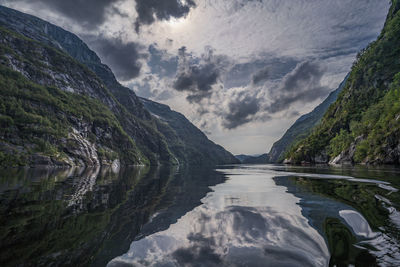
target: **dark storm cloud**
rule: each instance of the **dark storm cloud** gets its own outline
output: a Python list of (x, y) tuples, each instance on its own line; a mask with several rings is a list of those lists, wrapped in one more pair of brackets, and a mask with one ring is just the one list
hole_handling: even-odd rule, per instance
[(224, 115), (224, 120), (223, 118), (222, 126), (227, 129), (232, 129), (236, 128), (241, 125), (245, 124), (253, 120), (253, 116), (259, 112), (263, 99), (259, 98), (254, 95), (249, 95), (248, 92), (243, 91), (237, 95), (232, 99), (230, 101), (228, 105), (228, 109)]
[(279, 112), (289, 108), (291, 104), (298, 102), (307, 103), (318, 99), (326, 95), (328, 90), (328, 88), (321, 86), (321, 79), (324, 74), (324, 71), (319, 64), (312, 62), (303, 62), (297, 66), (294, 70), (284, 77), (281, 86), (276, 89), (269, 90), (272, 103), (266, 107), (266, 110), (271, 113)]
[(132, 79), (138, 76), (140, 72), (141, 66), (140, 59), (143, 59), (147, 57), (145, 53), (141, 53), (144, 51), (144, 47), (137, 43), (133, 42), (129, 42), (125, 43), (119, 38), (109, 39), (101, 36), (91, 37), (86, 36), (84, 38), (99, 55), (104, 63), (110, 66), (110, 67), (116, 75), (118, 79), (124, 81)]
[(138, 14), (135, 24), (135, 28), (138, 33), (141, 25), (148, 25), (154, 23), (156, 19), (161, 20), (168, 20), (172, 18), (180, 18), (186, 16), (189, 12), (191, 8), (197, 6), (192, 0), (188, 0), (184, 3), (180, 0), (136, 0), (136, 10)]
[(256, 85), (263, 81), (267, 80), (270, 72), (269, 67), (265, 67), (265, 68), (259, 70), (259, 71), (252, 75), (252, 83)]
[(179, 48), (179, 69), (172, 87), (178, 91), (184, 91), (189, 92), (187, 99), (190, 103), (202, 101), (202, 99), (210, 97), (212, 94), (213, 85), (218, 83), (221, 73), (227, 63), (225, 57), (221, 56), (216, 56), (213, 54), (213, 50), (209, 49), (206, 52), (197, 62), (191, 60), (190, 56), (186, 52), (186, 47)]
[[(121, 0), (17, 0), (14, 2), (24, 2), (30, 4), (43, 4), (50, 9), (64, 15), (69, 18), (77, 22), (87, 28), (92, 29), (102, 24), (106, 19), (107, 12), (112, 5)], [(12, 2), (11, 0), (6, 2)]]
[[(2, 2), (8, 2), (34, 4), (41, 4), (47, 8), (65, 16), (77, 22), (82, 26), (88, 29), (93, 29), (105, 22), (108, 13), (116, 13), (122, 16), (126, 16), (118, 8), (113, 8), (113, 4), (123, 0), (13, 0), (6, 0)], [(193, 0), (187, 0), (184, 2), (180, 0), (136, 0), (136, 9), (138, 16), (135, 22), (135, 29), (138, 32), (141, 25), (149, 25), (153, 23), (157, 20), (168, 20), (172, 18), (180, 18), (186, 16), (190, 11), (190, 9), (196, 6)]]
[[(237, 93), (228, 93), (228, 101), (227, 109), (217, 114), (222, 117), (222, 126), (226, 129), (234, 129), (240, 126), (253, 121), (265, 121), (271, 118), (272, 115), (279, 112), (287, 112), (282, 116), (293, 117), (297, 112), (289, 109), (296, 103), (306, 103), (314, 101), (326, 95), (329, 89), (321, 85), (321, 80), (324, 74), (324, 70), (316, 62), (304, 62), (299, 64), (290, 72), (284, 77), (280, 85), (271, 88), (257, 87), (255, 85), (268, 77), (268, 72), (266, 68), (262, 69), (253, 75), (252, 83), (244, 90)], [(265, 90), (269, 94), (264, 94)]]
[(186, 91), (199, 94), (206, 94), (211, 93), (212, 85), (216, 84), (220, 73), (215, 64), (211, 63), (207, 63), (203, 65), (193, 65), (188, 67), (184, 72), (178, 73), (173, 85), (176, 90), (181, 91)]

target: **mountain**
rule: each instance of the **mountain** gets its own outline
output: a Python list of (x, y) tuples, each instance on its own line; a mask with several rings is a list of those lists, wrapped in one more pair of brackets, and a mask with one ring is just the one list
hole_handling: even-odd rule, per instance
[(238, 155), (235, 155), (235, 156), (241, 163), (245, 160), (250, 157), (251, 157), (253, 156), (242, 154)]
[(151, 114), (159, 119), (159, 123), (157, 124), (157, 128), (169, 141), (170, 147), (173, 152), (178, 155), (180, 154), (181, 158), (185, 158), (187, 163), (196, 164), (203, 164), (207, 162), (213, 162), (216, 164), (223, 164), (227, 162), (232, 163), (239, 163), (237, 159), (230, 153), (220, 146), (215, 144), (207, 138), (205, 134), (197, 128), (183, 115), (170, 109), (167, 105), (161, 104), (144, 98), (140, 98), (145, 107)]
[[(0, 120), (1, 125), (0, 138), (0, 165), (8, 166), (27, 165), (87, 165), (109, 164), (120, 161), (125, 164), (188, 163), (184, 146), (178, 148), (172, 145), (179, 141), (183, 144), (188, 144), (175, 135), (165, 136), (158, 129), (163, 123), (149, 112), (132, 90), (119, 84), (110, 68), (102, 63), (98, 56), (80, 39), (75, 35), (38, 18), (4, 7), (0, 6), (0, 83), (1, 87)], [(201, 163), (216, 164), (232, 163), (237, 162), (230, 153), (208, 141), (209, 149), (224, 150), (224, 158), (218, 158), (219, 154), (215, 155), (216, 161), (212, 161), (204, 151), (198, 152), (198, 157), (204, 159)]]
[(347, 75), (345, 79), (335, 91), (331, 92), (327, 98), (311, 112), (307, 114), (303, 115), (298, 119), (296, 121), (277, 142), (274, 143), (268, 155), (268, 162), (274, 163), (283, 161), (286, 152), (295, 144), (309, 135), (314, 127), (320, 122), (323, 116), (331, 104), (335, 102), (339, 94), (342, 90), (348, 77)]
[(256, 155), (245, 155), (241, 154), (239, 155), (235, 155), (236, 158), (243, 164), (264, 164), (268, 163), (268, 154)]
[(291, 149), (287, 156), (287, 162), (296, 163), (302, 162), (343, 164), (349, 163), (386, 164), (400, 164), (400, 33), (400, 1), (393, 0), (383, 29), (379, 37), (365, 49), (359, 53), (354, 63), (348, 79), (336, 102), (331, 105), (325, 114), (320, 124), (314, 129), (310, 135)]

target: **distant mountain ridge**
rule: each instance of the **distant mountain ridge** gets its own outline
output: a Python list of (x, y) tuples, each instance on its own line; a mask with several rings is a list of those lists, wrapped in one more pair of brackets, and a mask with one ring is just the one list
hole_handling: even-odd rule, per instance
[[(197, 164), (221, 164), (238, 162), (229, 152), (209, 141), (205, 135), (199, 137), (210, 150), (221, 152), (212, 157), (197, 149), (195, 145), (183, 140), (156, 117), (152, 116), (132, 90), (119, 84), (110, 68), (102, 63), (98, 56), (77, 36), (43, 20), (0, 5), (1, 47), (0, 54), (1, 60), (2, 88), (12, 83), (12, 90), (6, 92), (2, 89), (2, 99), (7, 101), (0, 105), (2, 129), (0, 133), (0, 165), (42, 165), (63, 164), (94, 165), (117, 160), (131, 164), (190, 163), (187, 150), (194, 149), (197, 153)], [(26, 132), (23, 121), (32, 119), (32, 127), (41, 129), (40, 133)], [(127, 153), (118, 145), (128, 146), (118, 141), (123, 135), (132, 148)], [(87, 110), (81, 103), (79, 107), (70, 106), (68, 102), (77, 103), (85, 100), (89, 106)], [(52, 129), (56, 124), (59, 128), (59, 136), (55, 136)], [(7, 102), (15, 102), (20, 111), (14, 110)], [(70, 142), (75, 142), (76, 149), (68, 149)], [(17, 114), (24, 114), (19, 124), (16, 119)], [(69, 100), (63, 104), (59, 102), (59, 96)], [(36, 105), (44, 101), (50, 103), (46, 106)], [(35, 90), (40, 90), (42, 95), (35, 95)], [(52, 114), (44, 112), (44, 108), (51, 110)], [(114, 139), (116, 132), (119, 132), (120, 138)], [(99, 118), (108, 118), (106, 122)], [(178, 142), (183, 146), (174, 146)], [(23, 84), (31, 84), (28, 88)], [(90, 106), (96, 104), (97, 108)]]
[(247, 155), (241, 154), (239, 155), (235, 155), (236, 158), (243, 164), (264, 164), (268, 163), (268, 154), (254, 155)]
[(310, 112), (300, 117), (296, 121), (285, 133), (278, 141), (274, 143), (268, 154), (268, 162), (274, 163), (281, 162), (284, 160), (285, 153), (294, 145), (301, 140), (307, 137), (312, 130), (321, 120), (323, 116), (331, 104), (335, 102), (339, 94), (342, 90), (348, 77), (348, 74), (346, 77), (335, 91), (331, 92), (327, 98), (320, 104)]

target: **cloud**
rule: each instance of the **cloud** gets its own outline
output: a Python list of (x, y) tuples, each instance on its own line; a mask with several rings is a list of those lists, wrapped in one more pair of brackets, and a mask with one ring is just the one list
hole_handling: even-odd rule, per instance
[(134, 9), (133, 3), (136, 2), (135, 7), (137, 14), (136, 18), (131, 16), (132, 12), (125, 13), (124, 11), (116, 7), (115, 4), (124, 3), (128, 0), (1, 0), (0, 4), (9, 4), (15, 7), (21, 4), (26, 4), (29, 9), (33, 9), (36, 12), (41, 13), (43, 9), (53, 11), (68, 18), (87, 30), (92, 30), (103, 24), (107, 20), (109, 16), (115, 14), (122, 17), (129, 16), (134, 21), (133, 26), (138, 34), (141, 25), (148, 25), (152, 24), (157, 20), (169, 20), (172, 18), (181, 18), (186, 16), (196, 5), (193, 0), (188, 0), (184, 1), (180, 0), (136, 0), (132, 1), (130, 8)]
[(136, 32), (139, 32), (140, 26), (143, 25), (149, 25), (155, 22), (156, 19), (161, 20), (168, 20), (172, 18), (180, 18), (185, 16), (189, 13), (191, 8), (197, 5), (191, 0), (186, 0), (184, 3), (180, 0), (136, 0), (136, 10), (138, 14), (135, 24), (135, 28)]
[[(271, 120), (274, 117), (287, 118), (291, 118), (299, 115), (298, 104), (306, 104), (311, 103), (327, 95), (330, 89), (322, 85), (322, 79), (325, 74), (325, 69), (315, 62), (310, 61), (306, 61), (299, 64), (278, 82), (271, 82), (268, 78), (268, 68), (263, 68), (253, 74), (252, 80), (247, 86), (234, 88), (213, 92), (212, 96), (208, 102), (202, 102), (202, 108), (210, 112), (215, 116), (221, 118), (221, 126), (225, 129), (232, 130), (249, 123)], [(209, 118), (209, 114), (204, 113), (198, 115), (206, 114)]]
[[(190, 92), (186, 99), (192, 104), (196, 104), (197, 116), (205, 118), (199, 120), (197, 125), (204, 130), (209, 130), (211, 120), (213, 125), (217, 122), (224, 129), (232, 130), (249, 123), (256, 122), (262, 122), (276, 118), (292, 118), (298, 115), (302, 107), (327, 95), (330, 89), (321, 83), (326, 71), (320, 64), (314, 61), (306, 61), (298, 63), (295, 67), (279, 80), (275, 78), (271, 80), (269, 64), (253, 73), (248, 84), (244, 86), (229, 88), (219, 87), (217, 77), (231, 73), (232, 68), (236, 68), (237, 65), (231, 63), (226, 65), (227, 71), (220, 71), (211, 60), (207, 61), (202, 59), (197, 63), (190, 63), (186, 54), (185, 49), (181, 49), (180, 70), (174, 84), (176, 90)], [(212, 79), (205, 79), (214, 73), (220, 74)], [(205, 84), (208, 86), (202, 86), (198, 84)]]
[(166, 78), (160, 78), (160, 76), (156, 74), (143, 73), (138, 77), (131, 81), (125, 84), (128, 87), (133, 89), (138, 96), (151, 99), (155, 101), (165, 101), (175, 97), (174, 96), (175, 90), (171, 89), (171, 85), (172, 81)]
[(193, 51), (200, 53), (205, 45), (209, 45), (216, 49), (233, 58), (256, 57), (263, 53), (269, 53), (281, 56), (288, 56), (303, 59), (308, 56), (325, 56), (325, 48), (332, 48), (332, 55), (350, 47), (356, 50), (361, 48), (374, 39), (380, 31), (389, 6), (390, 1), (336, 0), (311, 1), (307, 0), (284, 1), (270, 0), (257, 1), (239, 0), (222, 0), (220, 1), (197, 1), (197, 7), (191, 11), (184, 26), (177, 31), (176, 28), (151, 29), (158, 33), (153, 36), (152, 40), (170, 38), (174, 40), (175, 49), (185, 44)]
[[(42, 7), (49, 9), (65, 16), (89, 29), (93, 29), (98, 26), (102, 24), (106, 21), (108, 11), (110, 11), (112, 6), (116, 3), (122, 0), (16, 0), (15, 3), (26, 3), (37, 8)], [(12, 1), (5, 1), (8, 2), (14, 2)]]
[(328, 93), (329, 89), (321, 85), (321, 80), (324, 74), (324, 70), (318, 63), (306, 61), (297, 65), (296, 68), (285, 76), (281, 84), (278, 88), (273, 88), (269, 89), (269, 95), (271, 99), (272, 103), (265, 108), (271, 113), (276, 113), (288, 109), (290, 105), (296, 102), (300, 102), (304, 103), (313, 101), (324, 96)]
[(179, 48), (179, 63), (177, 75), (173, 83), (173, 88), (182, 92), (184, 91), (189, 93), (187, 100), (192, 103), (195, 102), (200, 102), (202, 99), (211, 97), (213, 89), (213, 86), (217, 84), (222, 73), (228, 63), (224, 56), (215, 56), (213, 50), (209, 48), (206, 49), (206, 53), (201, 56), (197, 61), (192, 60), (186, 52), (186, 47)]
[(264, 81), (269, 78), (269, 76), (270, 72), (269, 67), (265, 67), (262, 69), (258, 70), (258, 72), (254, 73), (252, 76), (252, 83), (256, 85), (263, 81)]
[(253, 120), (255, 115), (260, 111), (260, 108), (264, 99), (257, 97), (257, 94), (251, 93), (247, 91), (242, 91), (237, 94), (231, 95), (230, 101), (228, 105), (228, 109), (223, 113), (223, 119), (222, 126), (227, 129), (232, 129), (236, 128)]
[(135, 42), (125, 42), (120, 38), (110, 38), (103, 36), (86, 36), (85, 38), (91, 46), (100, 56), (102, 60), (105, 64), (109, 65), (119, 80), (126, 81), (135, 78), (139, 75), (142, 65), (141, 60), (148, 58), (144, 46), (141, 45)]
[(150, 45), (148, 50), (150, 55), (150, 57), (147, 63), (150, 69), (151, 73), (160, 75), (162, 77), (174, 77), (177, 71), (178, 65), (178, 56), (168, 54), (166, 50), (162, 50), (158, 49), (157, 45), (153, 44), (151, 45)]
[[(178, 94), (182, 94), (174, 89), (172, 85), (175, 78), (178, 67), (178, 56), (167, 52), (168, 51), (159, 49), (156, 44), (151, 44), (146, 51), (146, 60), (143, 60), (143, 64), (140, 71), (140, 75), (131, 80), (123, 82), (124, 85), (134, 90), (138, 96), (151, 99), (154, 101), (162, 101), (164, 102), (169, 99), (173, 98)], [(141, 50), (141, 52), (145, 52)]]
[(256, 56), (258, 57), (254, 60), (251, 59), (245, 62), (236, 62), (228, 71), (224, 77), (223, 81), (224, 87), (228, 89), (230, 88), (247, 86), (248, 84), (256, 82), (256, 85), (261, 85), (258, 83), (264, 82), (267, 80), (279, 80), (291, 70), (296, 67), (299, 62), (299, 60), (295, 58), (281, 57), (277, 57), (276, 55), (268, 54), (263, 54)]
[(283, 83), (280, 89), (286, 92), (292, 92), (298, 90), (303, 87), (308, 87), (306, 86), (314, 85), (319, 83), (323, 74), (321, 67), (317, 63), (311, 62), (306, 61), (297, 65), (295, 69), (284, 78)]

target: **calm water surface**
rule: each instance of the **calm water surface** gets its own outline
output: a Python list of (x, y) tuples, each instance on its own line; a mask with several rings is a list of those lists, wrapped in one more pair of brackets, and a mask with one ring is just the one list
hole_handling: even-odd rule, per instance
[(360, 167), (295, 167), (275, 165), (240, 165), (219, 167), (216, 171), (205, 167), (191, 168), (144, 168), (72, 170), (5, 170), (0, 173), (0, 261), (2, 266), (24, 265), (29, 266), (49, 265), (62, 266), (227, 266), (400, 266), (400, 178), (400, 170), (393, 167), (372, 168)]

